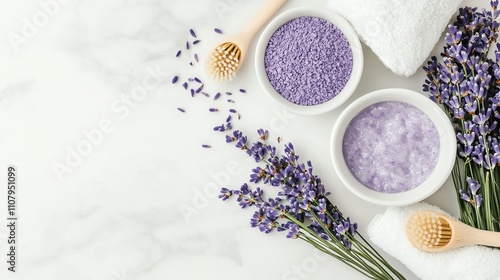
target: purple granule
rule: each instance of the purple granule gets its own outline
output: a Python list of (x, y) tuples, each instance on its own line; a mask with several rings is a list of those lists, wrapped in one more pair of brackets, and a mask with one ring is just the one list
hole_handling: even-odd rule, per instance
[(196, 45), (202, 41), (200, 40), (196, 40), (191, 43), (194, 45)]
[(439, 133), (430, 118), (417, 108), (406, 103), (390, 101), (378, 103), (370, 106), (361, 111), (350, 123), (347, 128), (343, 140), (343, 155), (348, 168), (357, 180), (365, 186), (376, 191), (386, 193), (396, 193), (411, 190), (427, 179), (436, 166), (440, 148)]
[(272, 35), (265, 52), (265, 70), (272, 85), (284, 98), (296, 104), (308, 106), (320, 104), (332, 99), (342, 90), (350, 78), (353, 60), (352, 53), (348, 40), (342, 32), (334, 25), (326, 20), (314, 17), (300, 17), (284, 24)]
[(214, 32), (218, 33), (219, 34), (223, 34), (223, 31), (222, 30), (218, 28), (214, 28)]

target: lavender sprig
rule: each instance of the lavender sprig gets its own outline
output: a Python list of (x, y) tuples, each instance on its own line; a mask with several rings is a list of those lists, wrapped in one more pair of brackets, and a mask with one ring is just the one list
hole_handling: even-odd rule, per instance
[[(237, 130), (226, 136), (226, 141), (244, 152), (256, 162), (257, 166), (253, 168), (248, 182), (233, 190), (223, 187), (219, 198), (225, 201), (234, 196), (241, 208), (254, 208), (255, 211), (250, 221), (250, 225), (267, 234), (273, 231), (285, 231), (287, 238), (305, 240), (320, 250), (340, 260), (366, 276), (375, 279), (405, 279), (376, 252), (357, 231), (357, 224), (351, 221), (349, 217), (344, 217), (337, 207), (327, 198), (330, 194), (325, 188), (319, 176), (313, 174), (313, 164), (309, 161), (301, 163), (292, 143), (285, 144), (283, 153), (279, 154), (277, 148), (267, 142), (269, 131), (260, 128), (257, 132), (260, 140), (252, 143), (248, 143), (248, 138), (241, 131)], [(263, 189), (256, 184), (262, 184), (280, 190), (275, 197), (266, 198)]]
[[(500, 169), (500, 153), (498, 120), (500, 116), (498, 108), (500, 104), (500, 44), (496, 43), (498, 37), (499, 25), (497, 18), (500, 14), (498, 7), (498, 0), (491, 1), (491, 10), (467, 7), (461, 8), (454, 24), (449, 26), (445, 38), (445, 46), (441, 54), (442, 62), (438, 62), (437, 57), (433, 57), (423, 69), (428, 73), (422, 89), (430, 94), (430, 99), (441, 105), (450, 118), (456, 130), (457, 142), (457, 156), (460, 160), (456, 162), (452, 175), (456, 190), (462, 221), (477, 228), (495, 231), (500, 231), (500, 221), (496, 220), (500, 215)], [(488, 53), (494, 47), (494, 59), (489, 58)]]

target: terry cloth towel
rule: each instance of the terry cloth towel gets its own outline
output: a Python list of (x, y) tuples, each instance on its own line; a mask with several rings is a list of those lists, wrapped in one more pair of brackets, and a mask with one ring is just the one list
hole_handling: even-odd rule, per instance
[(365, 44), (370, 47), (383, 63), (395, 73), (399, 75), (409, 76), (415, 73), (424, 62), (440, 38), (442, 33), (446, 28), (452, 16), (458, 9), (463, 0), (420, 0), (416, 1), (394, 0), (328, 0), (328, 7), (346, 18), (351, 24)]
[(379, 214), (373, 219), (368, 228), (368, 234), (372, 242), (403, 263), (420, 278), (424, 280), (429, 280), (433, 279), (440, 280), (495, 280), (500, 279), (500, 249), (495, 249), (479, 246), (469, 246), (441, 253), (429, 253), (421, 251), (412, 246), (406, 236), (406, 225), (409, 218), (413, 213), (424, 210), (433, 210), (448, 214), (437, 207), (423, 203), (419, 203), (410, 206), (399, 208), (396, 207), (388, 208), (384, 214)]

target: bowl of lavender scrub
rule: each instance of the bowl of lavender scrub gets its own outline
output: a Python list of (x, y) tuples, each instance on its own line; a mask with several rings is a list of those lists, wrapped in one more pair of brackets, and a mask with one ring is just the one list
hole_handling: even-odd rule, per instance
[(457, 144), (453, 127), (449, 119), (440, 107), (422, 94), (406, 89), (384, 89), (366, 94), (349, 105), (340, 115), (334, 125), (331, 137), (331, 155), (334, 167), (341, 181), (352, 193), (371, 203), (388, 206), (402, 206), (418, 202), (430, 196), (442, 186), (449, 176), (455, 161)]
[(264, 30), (258, 40), (255, 59), (258, 80), (267, 95), (280, 106), (290, 112), (301, 115), (315, 115), (328, 112), (342, 105), (352, 94), (357, 86), (362, 74), (363, 62), (363, 54), (361, 45), (356, 33), (346, 20), (334, 12), (312, 8), (295, 8), (282, 13), (270, 22)]

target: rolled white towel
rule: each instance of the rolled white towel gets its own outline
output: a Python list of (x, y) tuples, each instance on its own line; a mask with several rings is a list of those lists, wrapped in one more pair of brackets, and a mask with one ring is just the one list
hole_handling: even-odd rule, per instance
[(447, 213), (437, 207), (429, 205), (425, 203), (419, 203), (401, 208), (395, 207), (388, 208), (384, 214), (379, 214), (373, 219), (368, 228), (368, 235), (372, 242), (394, 257), (398, 259), (420, 278), (424, 280), (493, 280), (500, 279), (500, 249), (495, 249), (479, 246), (469, 246), (441, 253), (429, 253), (421, 251), (412, 246), (406, 236), (406, 225), (409, 218), (412, 214), (424, 210), (432, 210), (447, 214)]
[(409, 76), (415, 73), (419, 67), (423, 64), (438, 41), (450, 20), (451, 16), (458, 10), (462, 0), (442, 0), (438, 1), (432, 0), (409, 1), (393, 0), (329, 0), (328, 4), (331, 9), (343, 16), (350, 22), (364, 43), (369, 46), (385, 65), (398, 75)]

